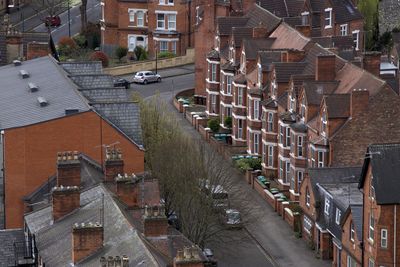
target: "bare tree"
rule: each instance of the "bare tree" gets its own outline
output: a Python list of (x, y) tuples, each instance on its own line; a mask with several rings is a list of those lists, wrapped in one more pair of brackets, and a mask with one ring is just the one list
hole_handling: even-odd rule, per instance
[(39, 14), (43, 11), (43, 15), (41, 17), (43, 21), (44, 21), (47, 16), (54, 16), (58, 14), (61, 10), (67, 6), (67, 1), (69, 0), (32, 0), (31, 3), (31, 7), (35, 10), (37, 14)]
[[(159, 98), (150, 102), (142, 103), (142, 123), (144, 140), (146, 148), (146, 162), (152, 173), (159, 181), (166, 208), (167, 213), (175, 212), (178, 216), (182, 233), (195, 243), (202, 247), (209, 243), (236, 241), (230, 233), (225, 224), (225, 218), (226, 208), (237, 208), (241, 213), (243, 226), (256, 218), (256, 213), (253, 207), (234, 180), (231, 166), (213, 149), (206, 143), (200, 140), (195, 140), (182, 131), (174, 114), (171, 114)], [(227, 192), (228, 198), (223, 197), (223, 192)]]
[(81, 18), (81, 32), (84, 32), (87, 26), (87, 0), (81, 0), (80, 12)]

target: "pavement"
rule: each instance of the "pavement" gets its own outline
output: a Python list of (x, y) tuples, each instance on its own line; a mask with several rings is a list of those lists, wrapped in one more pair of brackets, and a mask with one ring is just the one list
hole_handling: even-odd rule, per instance
[[(244, 244), (227, 244), (225, 248), (217, 247), (213, 247), (214, 253), (220, 260), (219, 266), (271, 266), (294, 267), (309, 267), (317, 266), (326, 267), (331, 266), (331, 261), (324, 261), (316, 258), (315, 251), (312, 251), (304, 240), (296, 238), (292, 230), (262, 197), (247, 184), (239, 172), (227, 162), (230, 166), (228, 170), (232, 180), (240, 189), (240, 193), (254, 206), (254, 210), (257, 214), (256, 218), (249, 223), (246, 227), (250, 239)], [(171, 110), (177, 117), (180, 124), (185, 131), (195, 139), (201, 139), (199, 134), (183, 116), (179, 113), (170, 105)], [(187, 67), (163, 70), (165, 75), (181, 75), (188, 71)], [(160, 97), (171, 104), (173, 95), (168, 91), (160, 93)], [(177, 88), (175, 92), (180, 91)]]

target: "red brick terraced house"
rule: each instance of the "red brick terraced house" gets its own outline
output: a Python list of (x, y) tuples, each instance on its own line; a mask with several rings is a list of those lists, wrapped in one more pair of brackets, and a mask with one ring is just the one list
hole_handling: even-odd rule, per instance
[(105, 0), (101, 2), (102, 8), (102, 45), (105, 47), (109, 46), (113, 47), (120, 46), (127, 47), (129, 52), (133, 52), (136, 46), (140, 46), (148, 50), (151, 56), (155, 55), (155, 51), (159, 52), (170, 52), (177, 55), (185, 55), (187, 47), (193, 47), (194, 43), (194, 28), (196, 19), (195, 8), (196, 1), (156, 0), (152, 1), (142, 0), (136, 0), (132, 1), (124, 0), (115, 1)]
[(341, 266), (362, 266), (361, 260), (362, 256), (362, 252), (363, 222), (363, 204), (359, 205), (350, 205), (343, 217), (341, 225), (343, 231), (341, 245), (342, 243), (341, 258)]

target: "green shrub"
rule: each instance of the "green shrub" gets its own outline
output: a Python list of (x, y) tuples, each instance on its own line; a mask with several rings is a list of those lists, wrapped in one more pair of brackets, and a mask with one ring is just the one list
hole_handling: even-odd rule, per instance
[(87, 26), (83, 32), (81, 32), (81, 35), (85, 36), (85, 37), (87, 41), (87, 46), (92, 49), (94, 49), (100, 46), (101, 33), (100, 26), (97, 22), (97, 24), (89, 22), (88, 22)]
[(102, 66), (105, 67), (107, 67), (109, 63), (108, 57), (104, 52), (100, 51), (97, 51), (93, 53), (90, 58), (91, 60), (100, 61), (102, 62)]
[(163, 52), (161, 52), (158, 54), (158, 58), (171, 58), (176, 56), (174, 53), (167, 51)]
[(148, 58), (148, 54), (146, 50), (143, 50), (140, 56), (139, 61), (147, 60)]
[(116, 57), (117, 57), (120, 62), (122, 58), (126, 56), (128, 52), (128, 48), (120, 46), (115, 50)]
[(86, 37), (80, 34), (75, 36), (74, 35), (73, 39), (77, 45), (81, 48), (86, 48), (87, 46), (87, 42)]
[(210, 128), (213, 133), (217, 133), (219, 130), (219, 119), (210, 119), (208, 122), (208, 128)]
[(261, 170), (261, 159), (257, 158), (243, 158), (245, 159), (240, 159), (236, 161), (236, 167), (243, 171), (248, 170), (246, 169)]
[(77, 44), (76, 43), (72, 38), (65, 36), (61, 38), (58, 44), (58, 50), (60, 55), (68, 57), (75, 53), (78, 48)]
[(134, 55), (135, 53), (136, 60), (140, 60), (140, 58), (143, 52), (145, 51), (143, 47), (139, 46), (136, 46), (134, 50)]
[(225, 117), (224, 121), (224, 125), (230, 129), (231, 127), (232, 129), (232, 117), (228, 116), (229, 117)]

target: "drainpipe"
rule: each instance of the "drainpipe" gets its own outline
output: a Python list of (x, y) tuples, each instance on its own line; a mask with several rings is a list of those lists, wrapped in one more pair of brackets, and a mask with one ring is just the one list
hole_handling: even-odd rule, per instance
[(364, 234), (364, 219), (365, 203), (365, 193), (363, 190), (362, 194), (363, 192), (363, 210), (362, 223), (362, 227), (361, 236), (362, 234), (361, 241), (362, 239), (361, 246), (361, 251), (362, 255), (361, 260), (361, 266), (363, 267), (364, 265), (364, 251), (365, 247)]
[(396, 233), (397, 227), (397, 206), (395, 203), (394, 208), (394, 244), (393, 248), (394, 258), (394, 265), (392, 266), (396, 267), (396, 245), (397, 247), (396, 239), (397, 231)]

